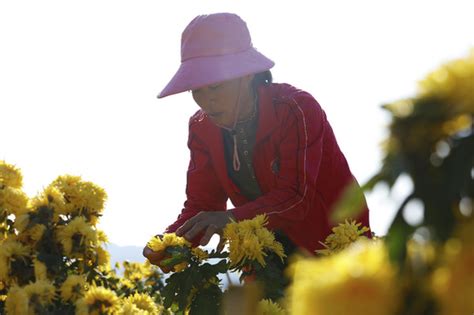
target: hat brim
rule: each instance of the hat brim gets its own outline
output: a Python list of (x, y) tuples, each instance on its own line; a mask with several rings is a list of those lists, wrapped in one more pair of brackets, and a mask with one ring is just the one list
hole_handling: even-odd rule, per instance
[(205, 86), (237, 78), (251, 74), (262, 72), (270, 69), (274, 66), (274, 62), (266, 57), (252, 47), (244, 51), (233, 54), (229, 54), (218, 56), (212, 56), (193, 58), (182, 62), (178, 70), (171, 80), (158, 96), (160, 98), (190, 90), (194, 90)]

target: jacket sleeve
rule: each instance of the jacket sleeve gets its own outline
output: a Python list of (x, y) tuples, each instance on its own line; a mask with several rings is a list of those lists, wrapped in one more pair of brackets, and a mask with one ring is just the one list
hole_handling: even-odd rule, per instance
[[(324, 203), (316, 189), (316, 181), (319, 174), (323, 151), (323, 140), (326, 123), (326, 117), (320, 106), (312, 96), (302, 92), (295, 98), (289, 100), (286, 118), (281, 127), (282, 133), (278, 149), (280, 161), (280, 168), (275, 188), (257, 199), (244, 205), (231, 210), (237, 220), (249, 219), (259, 214), (267, 214), (269, 219), (268, 227), (273, 229), (284, 227), (292, 222), (304, 220), (310, 208), (318, 207)], [(317, 209), (322, 211), (326, 209)]]
[(175, 222), (166, 229), (164, 233), (170, 233), (174, 231), (190, 218), (202, 211), (222, 211), (226, 210), (227, 197), (215, 173), (210, 155), (207, 148), (192, 132), (190, 127), (188, 145), (191, 154), (190, 161), (187, 173), (187, 179), (186, 194), (187, 198), (181, 213)]

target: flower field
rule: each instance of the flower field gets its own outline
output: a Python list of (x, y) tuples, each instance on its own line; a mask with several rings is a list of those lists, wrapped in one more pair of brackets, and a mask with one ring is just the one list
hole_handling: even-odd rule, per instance
[[(420, 92), (414, 97), (384, 105), (392, 117), (389, 136), (384, 144), (385, 154), (381, 169), (361, 188), (368, 192), (381, 182), (392, 187), (401, 175), (408, 175), (413, 183), (413, 190), (401, 204), (387, 236), (366, 238), (367, 229), (349, 218), (357, 216), (359, 191), (348, 190), (335, 212), (333, 233), (324, 240), (325, 249), (312, 253), (287, 254), (284, 247), (266, 227), (266, 216), (228, 224), (222, 236), (227, 245), (222, 252), (193, 248), (190, 243), (172, 233), (150, 238), (148, 245), (153, 251), (163, 251), (167, 254), (161, 266), (171, 271), (166, 278), (160, 268), (147, 263), (123, 263), (111, 266), (106, 248), (107, 236), (97, 228), (107, 196), (102, 188), (77, 176), (61, 175), (36, 196), (27, 196), (22, 190), (22, 174), (18, 167), (0, 160), (0, 314), (295, 314), (409, 315), (416, 314), (470, 315), (474, 313), (474, 221), (473, 217), (474, 175), (474, 50), (467, 57), (443, 65), (420, 82)], [(415, 225), (410, 224), (403, 218), (413, 200), (423, 205), (423, 220)], [(224, 289), (220, 279), (230, 271), (241, 274), (239, 285)]]

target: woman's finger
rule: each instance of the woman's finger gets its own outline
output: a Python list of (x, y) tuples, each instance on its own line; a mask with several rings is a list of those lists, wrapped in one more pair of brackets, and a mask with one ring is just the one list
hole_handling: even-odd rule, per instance
[(185, 239), (191, 242), (195, 237), (205, 229), (208, 227), (208, 223), (202, 221), (198, 221), (200, 222), (195, 223), (183, 236)]
[(182, 236), (186, 234), (196, 223), (200, 221), (205, 213), (201, 212), (189, 219), (175, 231), (175, 234), (178, 236)]
[(208, 226), (203, 236), (200, 241), (200, 245), (204, 246), (208, 244), (213, 235), (218, 231), (218, 228), (214, 225), (212, 224)]

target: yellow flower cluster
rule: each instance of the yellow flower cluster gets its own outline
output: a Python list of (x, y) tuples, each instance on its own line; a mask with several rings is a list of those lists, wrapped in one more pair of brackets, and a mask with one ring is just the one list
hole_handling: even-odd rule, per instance
[(148, 242), (147, 246), (152, 250), (156, 252), (162, 251), (169, 247), (174, 246), (182, 246), (191, 247), (191, 242), (190, 244), (187, 240), (182, 237), (177, 236), (175, 233), (165, 233), (161, 239), (158, 235), (154, 237)]
[(283, 248), (281, 244), (275, 240), (274, 234), (264, 227), (267, 223), (267, 217), (264, 215), (259, 215), (251, 220), (245, 220), (238, 222), (229, 223), (224, 229), (223, 236), (227, 241), (229, 245), (229, 257), (231, 268), (241, 266), (249, 261), (256, 261), (262, 266), (266, 265), (264, 258), (267, 254), (267, 252), (273, 252), (281, 258), (283, 259), (285, 256)]
[(102, 287), (97, 287), (93, 286), (85, 293), (84, 297), (78, 300), (76, 304), (76, 315), (107, 314), (115, 314), (119, 311), (120, 305), (120, 301), (115, 292), (109, 289)]
[[(0, 313), (9, 315), (51, 312), (70, 312), (74, 306), (77, 314), (122, 314), (160, 314), (163, 308), (160, 304), (159, 291), (162, 287), (159, 270), (149, 263), (141, 264), (125, 264), (125, 276), (120, 278), (110, 267), (110, 254), (106, 249), (107, 237), (103, 231), (97, 229), (95, 225), (102, 212), (106, 196), (105, 191), (92, 183), (83, 181), (80, 177), (67, 175), (59, 177), (32, 199), (28, 198), (21, 188), (22, 178), (20, 170), (0, 160)], [(169, 235), (164, 238), (163, 246), (178, 244), (191, 246), (183, 240)], [(206, 253), (197, 249), (192, 251), (194, 256), (203, 258)]]
[(446, 242), (441, 256), (442, 260), (440, 264), (433, 274), (432, 279), (432, 287), (435, 295), (440, 302), (442, 315), (466, 314), (472, 314), (474, 310), (474, 222), (470, 224), (462, 227), (461, 234), (454, 238)]
[(18, 189), (22, 187), (22, 182), (23, 178), (19, 169), (18, 169), (14, 166), (5, 162), (6, 161), (0, 160), (0, 189), (2, 186), (6, 186), (14, 188), (18, 188)]
[(53, 187), (57, 189), (63, 194), (65, 201), (65, 205), (62, 210), (66, 213), (71, 213), (78, 212), (79, 215), (87, 215), (90, 219), (91, 224), (95, 225), (104, 207), (105, 201), (107, 197), (105, 190), (91, 182), (83, 181), (80, 176), (65, 175), (63, 176), (59, 176), (48, 188)]
[(322, 244), (327, 248), (325, 249), (315, 251), (320, 254), (327, 255), (336, 253), (344, 249), (357, 240), (361, 238), (366, 238), (362, 235), (369, 230), (367, 227), (360, 227), (362, 223), (356, 223), (356, 221), (351, 221), (345, 220), (345, 222), (340, 224), (332, 229), (332, 234), (329, 235)]
[(337, 254), (320, 258), (303, 259), (295, 261), (288, 270), (293, 282), (288, 291), (289, 295), (289, 305), (291, 314), (305, 315), (309, 314), (314, 315), (339, 314), (366, 315), (393, 314), (399, 302), (398, 288), (395, 282), (395, 270), (389, 261), (385, 246), (382, 241), (376, 241), (360, 240)]

